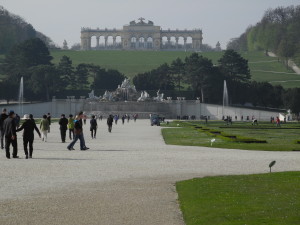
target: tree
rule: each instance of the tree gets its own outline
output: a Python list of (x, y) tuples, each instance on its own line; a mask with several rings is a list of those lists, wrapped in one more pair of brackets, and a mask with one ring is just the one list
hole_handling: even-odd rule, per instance
[(60, 60), (60, 61), (57, 68), (63, 83), (66, 88), (69, 87), (74, 89), (75, 87), (76, 89), (76, 82), (74, 73), (74, 69), (72, 65), (72, 61), (69, 57), (64, 55)]
[(248, 66), (248, 62), (246, 59), (242, 58), (240, 54), (239, 54), (233, 50), (226, 50), (223, 55), (218, 61), (221, 72), (223, 72), (224, 76), (227, 81), (228, 82), (232, 81), (249, 82), (251, 78), (250, 71)]
[(294, 56), (294, 55), (296, 51), (296, 47), (293, 42), (289, 41), (291, 40), (283, 39), (280, 43), (277, 50), (278, 55), (279, 55), (284, 58), (286, 67), (288, 68), (288, 61), (290, 57)]
[(171, 70), (168, 64), (165, 63), (160, 66), (159, 67), (148, 72), (136, 75), (133, 79), (133, 82), (137, 89), (142, 90), (159, 90), (157, 89), (164, 90), (174, 90), (174, 82), (171, 75)]
[(285, 107), (288, 109), (289, 109), (294, 113), (298, 115), (299, 115), (300, 111), (300, 106), (299, 102), (300, 96), (300, 88), (294, 88), (292, 89), (288, 89), (284, 95), (283, 95)]
[(51, 56), (49, 51), (47, 47), (44, 42), (37, 38), (33, 38), (23, 42), (13, 47), (11, 51), (6, 55), (3, 66), (3, 72), (11, 78), (13, 78), (9, 80), (18, 80), (22, 76), (26, 75), (29, 68), (40, 65), (51, 65), (52, 56)]
[(36, 94), (40, 96), (48, 101), (50, 100), (50, 96), (55, 94), (55, 93), (60, 91), (63, 89), (57, 69), (52, 65), (39, 65), (30, 68), (31, 78), (31, 83), (30, 81), (32, 91)]
[(76, 83), (77, 89), (86, 89), (89, 82), (88, 83), (89, 70), (89, 66), (90, 65), (82, 63), (76, 67), (75, 74)]
[(181, 91), (184, 72), (184, 65), (183, 61), (179, 58), (178, 58), (172, 62), (171, 65), (170, 71), (172, 75), (173, 79), (175, 82), (175, 86), (179, 91), (179, 92)]
[(195, 91), (196, 95), (201, 97), (203, 103), (206, 97), (204, 92), (208, 83), (207, 84), (208, 77), (215, 73), (215, 70), (211, 60), (202, 56), (200, 56), (196, 53), (193, 53), (190, 57), (186, 57), (185, 62), (185, 70), (187, 82), (192, 88)]
[(109, 90), (115, 90), (122, 82), (126, 77), (123, 74), (116, 70), (110, 70), (112, 69), (107, 70), (100, 68), (98, 68), (95, 79), (93, 83), (92, 88), (96, 89)]

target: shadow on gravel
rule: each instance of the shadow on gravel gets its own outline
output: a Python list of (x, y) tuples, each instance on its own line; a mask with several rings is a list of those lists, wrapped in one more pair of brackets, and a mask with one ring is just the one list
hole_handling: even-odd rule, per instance
[(96, 151), (109, 152), (121, 152), (130, 151), (128, 150), (90, 150), (92, 151)]
[(64, 158), (35, 158), (33, 159), (40, 160), (51, 160), (62, 161), (60, 160), (64, 161), (68, 161), (66, 160), (73, 161), (87, 161), (87, 160), (91, 161), (93, 159), (78, 159)]

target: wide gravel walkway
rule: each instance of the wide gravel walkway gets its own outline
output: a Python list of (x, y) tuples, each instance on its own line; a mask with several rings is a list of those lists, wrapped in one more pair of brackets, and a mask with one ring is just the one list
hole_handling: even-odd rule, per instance
[(90, 139), (88, 125), (84, 126), (86, 143), (90, 150), (86, 151), (79, 151), (79, 141), (75, 146), (76, 151), (68, 151), (66, 147), (68, 143), (61, 143), (59, 131), (57, 123), (51, 126), (51, 132), (48, 136), (48, 142), (44, 143), (36, 136), (33, 159), (25, 160), (22, 144), (21, 133), (18, 138), (19, 152), (20, 159), (6, 159), (4, 150), (0, 157), (0, 225), (15, 224), (41, 225), (45, 224), (74, 225), (111, 225), (125, 225), (129, 224), (144, 225), (171, 225), (184, 224), (177, 200), (177, 194), (174, 186), (176, 181), (198, 177), (219, 175), (238, 174), (265, 173), (269, 171), (268, 164), (273, 160), (278, 161), (272, 171), (291, 171), (300, 170), (300, 152), (272, 152), (218, 149), (199, 147), (171, 146), (165, 145), (161, 135), (160, 127), (151, 127), (148, 120), (138, 120), (135, 124), (132, 120), (129, 123), (114, 125), (112, 133), (108, 133), (104, 119), (99, 125), (97, 139)]

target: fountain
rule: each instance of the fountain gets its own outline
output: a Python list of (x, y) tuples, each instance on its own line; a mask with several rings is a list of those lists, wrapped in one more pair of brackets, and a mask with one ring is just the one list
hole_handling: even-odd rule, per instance
[(19, 114), (20, 112), (22, 116), (23, 115), (23, 111), (24, 95), (24, 89), (23, 80), (23, 76), (22, 76), (20, 81), (19, 94), (18, 98), (19, 106)]
[(223, 106), (222, 113), (224, 117), (226, 113), (225, 109), (226, 111), (226, 107), (230, 106), (229, 105), (228, 96), (228, 92), (227, 87), (226, 80), (224, 80), (224, 84), (223, 95)]

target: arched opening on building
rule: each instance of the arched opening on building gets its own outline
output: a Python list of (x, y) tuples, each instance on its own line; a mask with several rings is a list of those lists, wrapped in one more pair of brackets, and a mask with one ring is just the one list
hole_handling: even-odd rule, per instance
[(170, 49), (176, 49), (176, 38), (175, 37), (171, 37), (170, 40)]
[(120, 48), (121, 50), (122, 46), (122, 41), (121, 36), (116, 36), (116, 41), (115, 46), (116, 48)]
[(131, 40), (131, 48), (134, 49), (136, 48), (137, 40), (137, 38), (136, 37), (132, 37)]
[(192, 49), (193, 48), (192, 43), (192, 37), (187, 37), (186, 45), (186, 49)]
[(109, 48), (113, 48), (113, 37), (112, 36), (108, 36), (107, 39), (107, 46), (105, 47)]
[(178, 40), (178, 49), (184, 49), (184, 38), (183, 37), (179, 37)]
[(161, 45), (162, 49), (166, 49), (168, 45), (168, 38), (165, 36), (163, 36), (162, 39), (162, 47)]
[(153, 38), (152, 37), (148, 37), (147, 40), (147, 49), (152, 49), (153, 47)]
[(91, 49), (97, 49), (97, 40), (96, 36), (92, 36), (91, 39)]
[(104, 36), (100, 36), (99, 39), (99, 49), (104, 49), (105, 47), (105, 40)]
[(140, 37), (138, 40), (138, 47), (141, 48), (145, 48), (145, 38), (144, 37)]

